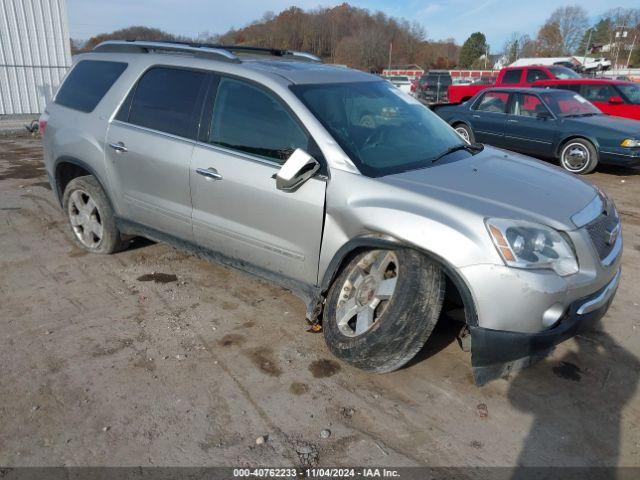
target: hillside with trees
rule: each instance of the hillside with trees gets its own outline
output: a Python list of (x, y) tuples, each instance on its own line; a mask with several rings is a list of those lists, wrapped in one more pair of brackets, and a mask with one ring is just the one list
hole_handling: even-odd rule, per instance
[[(470, 68), (492, 68), (491, 62), (487, 64), (486, 54), (492, 52), (481, 30), (471, 34), (460, 48), (453, 39), (430, 40), (423, 25), (343, 3), (335, 7), (307, 10), (291, 7), (279, 13), (267, 12), (258, 20), (246, 26), (220, 34), (204, 33), (191, 38), (178, 36), (158, 29), (141, 26), (135, 26), (95, 36), (83, 44), (75, 41), (71, 45), (74, 52), (88, 50), (104, 40), (114, 39), (173, 40), (256, 46), (307, 51), (322, 57), (325, 62), (341, 64), (371, 72), (379, 72), (390, 64), (394, 66), (416, 64), (424, 68), (450, 69), (455, 67)], [(501, 52), (509, 62), (521, 57), (583, 55), (586, 49), (596, 55), (611, 58), (628, 55), (632, 39), (636, 37), (636, 46), (631, 59), (631, 65), (640, 66), (640, 9), (610, 9), (599, 17), (593, 26), (589, 22), (590, 16), (583, 7), (577, 5), (558, 8), (552, 12), (533, 38), (522, 32), (512, 33)], [(615, 28), (623, 24), (628, 32), (625, 42), (616, 42)]]
[(420, 24), (390, 17), (380, 12), (371, 13), (367, 10), (351, 6), (346, 3), (332, 8), (321, 8), (305, 11), (297, 7), (291, 7), (276, 15), (270, 12), (265, 13), (261, 19), (243, 28), (231, 30), (221, 35), (202, 35), (192, 38), (177, 37), (161, 30), (142, 27), (132, 27), (92, 37), (82, 46), (76, 45), (76, 50), (89, 50), (99, 43), (109, 39), (180, 40), (288, 49), (311, 52), (331, 63), (343, 64), (368, 71), (378, 72), (387, 67), (391, 49), (391, 61), (393, 65), (417, 64), (429, 67), (450, 68), (457, 64), (460, 47), (451, 39), (436, 41), (426, 40), (426, 32)]

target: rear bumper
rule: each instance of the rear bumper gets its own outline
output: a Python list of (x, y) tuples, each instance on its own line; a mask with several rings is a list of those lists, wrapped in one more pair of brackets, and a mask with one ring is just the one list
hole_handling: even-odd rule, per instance
[(554, 346), (570, 338), (583, 331), (588, 330), (606, 313), (615, 295), (620, 280), (621, 272), (620, 269), (608, 284), (593, 294), (572, 303), (564, 316), (558, 324), (552, 328), (538, 333), (524, 333), (489, 329), (470, 325), (472, 361), (475, 381), (478, 385), (482, 385), (493, 379), (498, 378), (511, 372), (525, 367), (544, 357), (552, 350)]

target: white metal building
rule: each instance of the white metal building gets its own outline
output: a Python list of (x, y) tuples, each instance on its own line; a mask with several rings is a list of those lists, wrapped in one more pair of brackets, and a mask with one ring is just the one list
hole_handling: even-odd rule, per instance
[(0, 115), (15, 114), (35, 114), (40, 113), (59, 85), (63, 77), (71, 65), (71, 56), (66, 4), (66, 0), (0, 0)]

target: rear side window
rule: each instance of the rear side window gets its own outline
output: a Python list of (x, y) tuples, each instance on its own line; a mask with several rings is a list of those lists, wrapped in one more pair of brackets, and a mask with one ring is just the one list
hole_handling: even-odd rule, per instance
[(203, 72), (172, 68), (156, 67), (147, 71), (138, 82), (129, 106), (128, 98), (124, 103), (122, 108), (129, 108), (128, 120), (125, 120), (126, 114), (121, 110), (118, 114), (117, 118), (136, 125), (195, 140), (202, 103), (202, 97), (206, 84), (207, 74)]
[(83, 60), (74, 67), (59, 90), (55, 98), (55, 103), (60, 105), (87, 113), (93, 111), (100, 101), (126, 68), (127, 63), (105, 61)]
[(549, 77), (543, 70), (537, 69), (530, 69), (527, 71), (526, 78), (526, 82), (528, 83), (532, 83), (538, 80), (544, 80), (549, 78)]
[(267, 91), (245, 82), (229, 78), (221, 78), (216, 96), (210, 133), (209, 143), (267, 158), (282, 164), (297, 147), (310, 151), (309, 139), (306, 133), (280, 101)]
[(516, 84), (520, 83), (520, 79), (522, 75), (522, 70), (520, 69), (516, 69), (518, 70), (510, 70), (506, 71), (503, 77), (502, 82), (504, 84)]

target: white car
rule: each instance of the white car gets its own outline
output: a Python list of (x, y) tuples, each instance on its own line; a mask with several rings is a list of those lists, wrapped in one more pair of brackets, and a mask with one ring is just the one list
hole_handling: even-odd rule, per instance
[(382, 78), (384, 78), (405, 93), (410, 94), (411, 92), (411, 81), (408, 76), (386, 76)]

